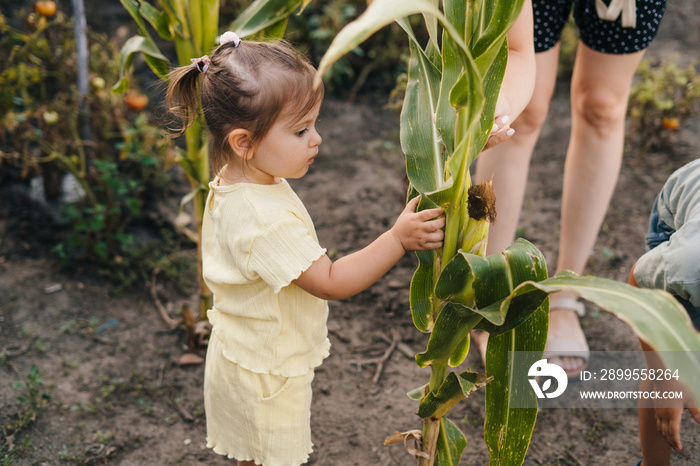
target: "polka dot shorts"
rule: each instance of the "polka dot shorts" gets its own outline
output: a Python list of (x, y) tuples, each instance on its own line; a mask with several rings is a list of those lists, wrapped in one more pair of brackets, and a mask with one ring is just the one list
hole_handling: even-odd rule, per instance
[[(637, 52), (647, 47), (656, 35), (662, 17), (665, 11), (666, 0), (636, 0), (636, 28), (622, 28), (620, 16), (614, 21), (601, 20), (596, 13), (595, 0), (533, 0), (534, 39), (536, 52), (543, 52), (555, 46), (560, 39), (562, 31), (567, 22), (573, 3), (573, 15), (579, 30), (581, 39), (586, 46), (598, 52), (610, 54), (625, 54)], [(605, 5), (609, 4), (609, 0), (604, 0)]]

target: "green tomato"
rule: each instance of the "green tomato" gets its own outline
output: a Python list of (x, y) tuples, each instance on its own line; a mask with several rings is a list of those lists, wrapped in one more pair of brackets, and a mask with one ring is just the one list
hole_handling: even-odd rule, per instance
[(59, 116), (57, 112), (53, 111), (47, 111), (43, 113), (43, 118), (45, 122), (49, 125), (53, 125), (56, 124), (59, 120)]

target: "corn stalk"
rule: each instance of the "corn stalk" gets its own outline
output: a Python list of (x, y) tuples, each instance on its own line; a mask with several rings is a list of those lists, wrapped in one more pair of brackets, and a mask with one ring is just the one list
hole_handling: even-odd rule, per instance
[[(113, 92), (124, 93), (129, 87), (129, 75), (134, 56), (140, 53), (154, 73), (165, 80), (171, 68), (171, 62), (159, 49), (150, 32), (155, 31), (164, 41), (173, 41), (177, 58), (177, 65), (190, 65), (190, 59), (208, 54), (215, 45), (215, 41), (219, 33), (219, 0), (158, 0), (158, 7), (143, 0), (120, 0), (138, 27), (138, 34), (127, 40), (121, 50), (120, 79), (113, 88)], [(281, 37), (284, 33), (289, 15), (295, 10), (306, 5), (310, 0), (257, 0), (251, 3), (227, 29), (234, 31), (242, 38), (253, 36), (258, 39), (265, 37)], [(194, 200), (197, 241), (200, 237), (202, 220), (210, 175), (206, 143), (203, 138), (204, 123), (201, 114), (185, 133), (187, 147), (186, 156), (181, 158), (180, 164), (190, 182), (192, 190), (182, 201), (182, 205)], [(198, 246), (199, 315), (206, 319), (206, 311), (211, 305), (211, 294), (203, 280), (201, 269), (201, 251)]]
[[(624, 320), (655, 349), (666, 351), (699, 351), (699, 334), (690, 328), (686, 312), (666, 292), (634, 289), (626, 284), (564, 272), (548, 279), (544, 256), (529, 242), (520, 239), (500, 254), (483, 257), (493, 206), (490, 185), (471, 186), (469, 167), (482, 150), (491, 131), (497, 99), (508, 58), (506, 34), (522, 9), (523, 0), (373, 0), (364, 13), (338, 33), (319, 65), (318, 81), (333, 63), (383, 27), (395, 21), (406, 31), (410, 53), (408, 81), (401, 117), (401, 145), (406, 157), (406, 169), (411, 185), (409, 196), (421, 195), (420, 209), (440, 206), (446, 213), (445, 239), (441, 250), (418, 252), (419, 265), (411, 281), (410, 300), (413, 321), (418, 330), (431, 334), (426, 350), (415, 357), (418, 366), (431, 368), (430, 382), (408, 393), (419, 402), (417, 413), (423, 422), (421, 450), (410, 449), (422, 466), (458, 464), (467, 440), (462, 432), (445, 416), (451, 407), (480, 387), (486, 386), (485, 440), (490, 450), (490, 465), (521, 465), (530, 443), (537, 412), (537, 401), (527, 379), (513, 377), (511, 351), (528, 352), (533, 361), (518, 361), (529, 365), (540, 359), (546, 343), (550, 293), (564, 290), (590, 300)], [(472, 329), (484, 330), (490, 335), (486, 358), (486, 374), (448, 371), (462, 363), (469, 349), (469, 336)], [(696, 396), (700, 395), (700, 361), (690, 358), (683, 377)], [(430, 40), (421, 45), (406, 17), (421, 13)], [(527, 408), (515, 409), (511, 402), (516, 394), (528, 401)], [(415, 431), (405, 435), (415, 438)]]

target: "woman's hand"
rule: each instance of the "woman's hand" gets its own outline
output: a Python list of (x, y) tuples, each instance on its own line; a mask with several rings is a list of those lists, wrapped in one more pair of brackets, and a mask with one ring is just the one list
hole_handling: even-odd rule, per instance
[(483, 150), (487, 150), (509, 139), (515, 132), (515, 130), (509, 126), (511, 122), (509, 105), (500, 97), (496, 107), (494, 122), (491, 133), (483, 149)]

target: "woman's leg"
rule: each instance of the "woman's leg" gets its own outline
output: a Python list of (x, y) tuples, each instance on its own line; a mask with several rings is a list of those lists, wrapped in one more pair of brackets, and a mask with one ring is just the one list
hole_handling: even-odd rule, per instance
[[(571, 85), (572, 127), (564, 171), (559, 252), (556, 271), (569, 270), (581, 274), (595, 242), (615, 188), (621, 165), (624, 141), (625, 118), (632, 79), (645, 51), (622, 55), (614, 55), (597, 52), (580, 43), (578, 48)], [(550, 313), (549, 338), (565, 338), (583, 342), (585, 339), (576, 314), (568, 309)], [(581, 358), (567, 358), (555, 362), (561, 365), (566, 371), (575, 375), (586, 366)]]

